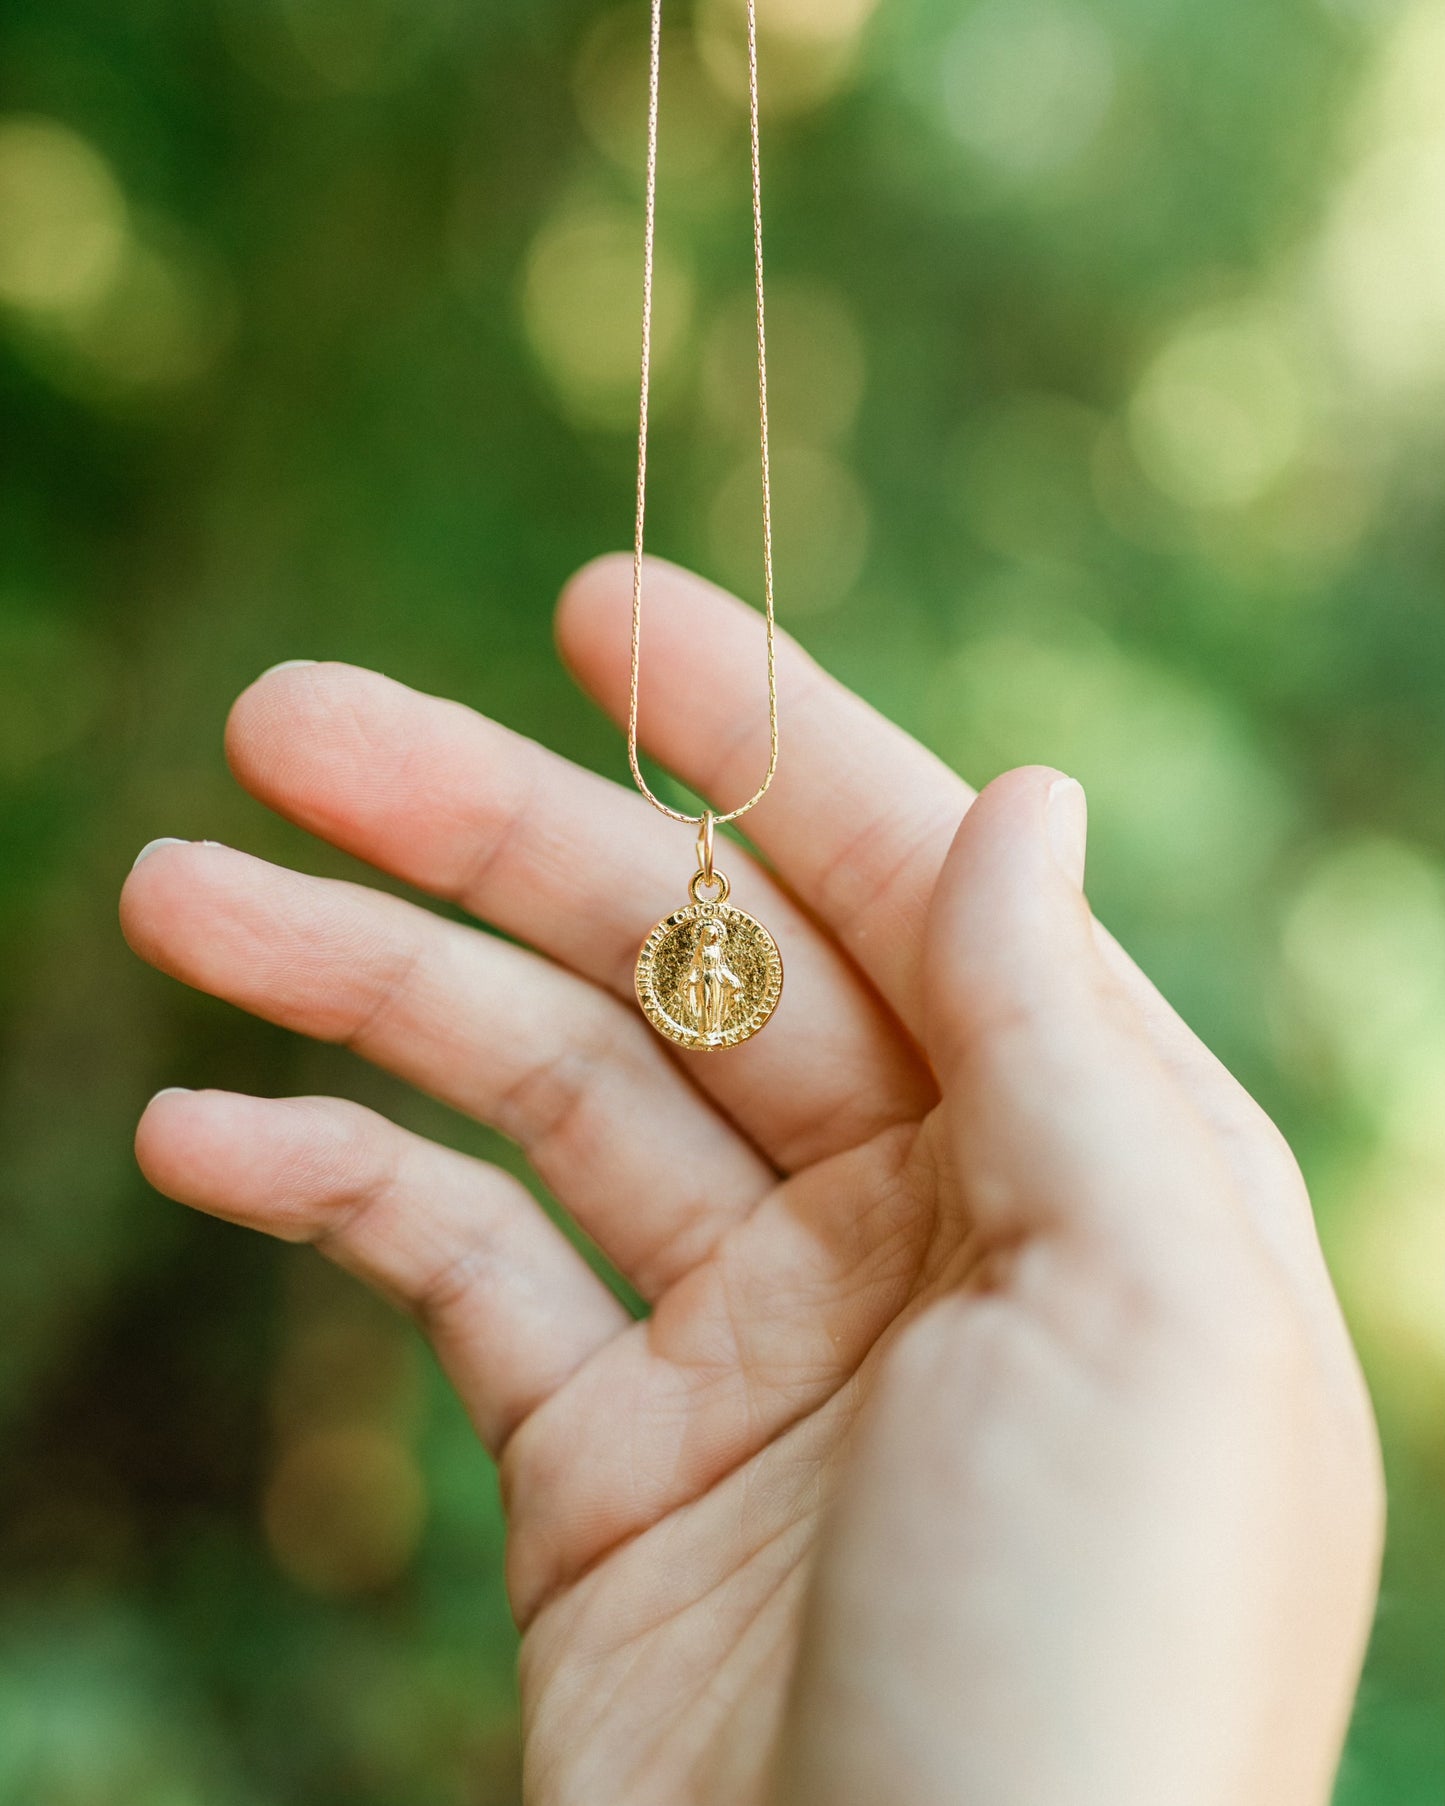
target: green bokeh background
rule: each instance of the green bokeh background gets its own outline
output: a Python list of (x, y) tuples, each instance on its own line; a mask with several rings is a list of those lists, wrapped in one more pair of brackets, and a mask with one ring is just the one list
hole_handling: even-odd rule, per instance
[[(0, 996), (4, 1022), (0, 1608), (0, 1801), (7, 1806), (488, 1806), (518, 1797), (512, 1657), (492, 1474), (411, 1329), (313, 1258), (188, 1214), (151, 1194), (133, 1168), (129, 1133), (146, 1096), (169, 1082), (354, 1095), (425, 1132), (516, 1164), (492, 1137), (333, 1050), (310, 1047), (143, 970), (120, 943), (113, 899), (137, 846), (155, 835), (220, 838), (319, 872), (350, 869), (238, 793), (219, 751), (227, 704), (260, 669), (287, 656), (346, 658), (462, 700), (618, 776), (619, 737), (561, 676), (550, 647), (550, 602), (569, 569), (628, 538), (638, 262), (641, 0), (612, 11), (583, 0), (7, 0), (0, 31)], [(1383, 1420), (1394, 1506), (1384, 1599), (1339, 1796), (1342, 1806), (1440, 1806), (1445, 1799), (1445, 475), (1445, 7), (1440, 0), (763, 0), (781, 617), (827, 664), (977, 780), (1025, 759), (1062, 763), (1091, 789), (1095, 904), (1180, 1008), (1279, 1118), (1304, 1161)], [(652, 544), (757, 597), (756, 479), (750, 435), (746, 170), (732, 0), (673, 1), (667, 84)]]

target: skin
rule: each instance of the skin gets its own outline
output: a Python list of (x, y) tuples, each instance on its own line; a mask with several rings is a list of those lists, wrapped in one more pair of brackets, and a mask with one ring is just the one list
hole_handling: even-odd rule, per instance
[[(320, 1249), (417, 1316), (499, 1465), (510, 1524), (508, 1579), (522, 1638), (527, 1800), (549, 1806), (1320, 1806), (1329, 1798), (1372, 1615), (1384, 1513), (1375, 1427), (1293, 1158), (1269, 1122), (1093, 920), (1082, 893), (1086, 810), (1078, 785), (1046, 769), (1009, 772), (980, 796), (784, 639), (779, 650), (784, 762), (747, 827), (773, 871), (727, 847), (734, 900), (773, 929), (788, 965), (784, 1000), (763, 1035), (734, 1051), (685, 1056), (657, 1039), (630, 1001), (636, 946), (686, 884), (692, 840), (635, 796), (466, 710), (349, 666), (318, 663), (268, 672), (234, 705), (226, 745), (239, 782), (289, 819), (527, 943), (522, 947), (363, 887), (298, 875), (208, 843), (158, 845), (128, 878), (121, 911), (131, 945), (161, 970), (299, 1032), (342, 1043), (518, 1140), (548, 1187), (652, 1305), (634, 1324), (515, 1181), (341, 1100), (163, 1092), (140, 1121), (137, 1154), (157, 1188), (205, 1211)], [(650, 752), (720, 808), (749, 791), (766, 759), (759, 618), (685, 572), (651, 565), (642, 726)], [(615, 558), (587, 568), (562, 597), (558, 642), (578, 680), (616, 716), (625, 709), (629, 567)]]

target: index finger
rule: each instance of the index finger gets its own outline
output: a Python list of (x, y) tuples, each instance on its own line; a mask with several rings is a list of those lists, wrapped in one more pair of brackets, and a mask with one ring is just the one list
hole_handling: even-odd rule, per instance
[[(744, 819), (745, 831), (802, 899), (819, 914), (915, 1036), (922, 1032), (923, 934), (929, 900), (956, 830), (976, 793), (942, 761), (822, 669), (789, 635), (779, 630), (777, 648), (781, 754), (777, 777), (767, 795)], [(757, 613), (708, 582), (662, 560), (646, 561), (639, 737), (656, 759), (722, 810), (752, 793), (768, 764), (768, 719), (763, 624)], [(625, 720), (629, 698), (631, 560), (611, 555), (583, 568), (564, 591), (557, 620), (558, 646), (580, 682), (619, 720)], [(704, 664), (707, 682), (687, 681)]]

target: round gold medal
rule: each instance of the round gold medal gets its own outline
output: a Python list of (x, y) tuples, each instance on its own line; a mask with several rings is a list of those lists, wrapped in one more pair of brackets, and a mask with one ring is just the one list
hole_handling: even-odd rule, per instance
[(640, 1006), (656, 1030), (686, 1049), (703, 1051), (736, 1046), (763, 1028), (778, 1004), (783, 984), (782, 959), (771, 933), (752, 916), (727, 904), (724, 879), (720, 896), (698, 901), (694, 880), (694, 901), (659, 922), (644, 942), (636, 965), (636, 990)]

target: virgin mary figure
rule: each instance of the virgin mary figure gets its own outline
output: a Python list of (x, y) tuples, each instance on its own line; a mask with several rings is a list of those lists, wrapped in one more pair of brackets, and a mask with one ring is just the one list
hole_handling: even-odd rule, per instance
[(695, 1025), (704, 1036), (722, 1033), (744, 989), (743, 980), (726, 964), (725, 947), (728, 931), (726, 924), (715, 919), (706, 919), (683, 983), (683, 994)]

